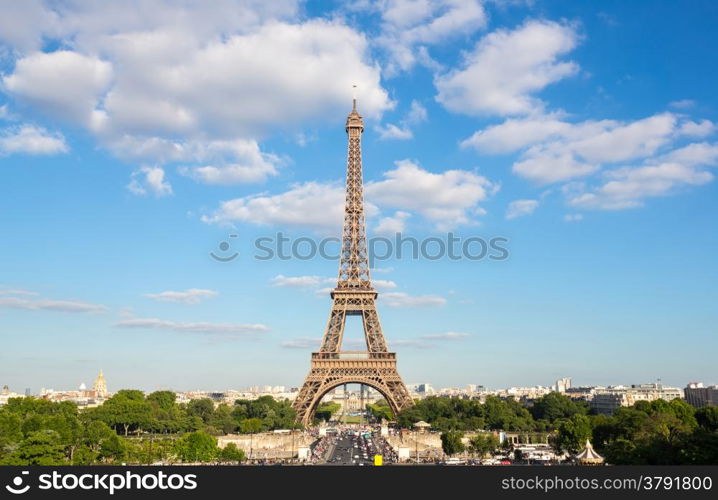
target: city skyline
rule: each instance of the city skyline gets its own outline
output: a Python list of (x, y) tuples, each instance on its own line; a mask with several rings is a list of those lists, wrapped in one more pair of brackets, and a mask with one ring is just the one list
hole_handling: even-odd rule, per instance
[[(366, 125), (363, 146), (369, 236), (428, 238), (506, 238), (507, 260), (393, 258), (376, 262), (372, 278), (379, 293), (378, 306), (390, 350), (399, 352), (398, 368), (405, 381), (427, 380), (443, 388), (474, 383), (490, 387), (523, 386), (571, 375), (576, 385), (663, 382), (681, 388), (691, 380), (716, 384), (714, 352), (718, 349), (716, 193), (713, 167), (718, 163), (716, 67), (710, 64), (716, 6), (696, 1), (689, 10), (671, 3), (578, 5), (573, 2), (366, 2), (350, 10), (338, 3), (288, 2), (265, 5), (239, 1), (212, 13), (193, 1), (177, 9), (159, 1), (138, 17), (85, 4), (49, 6), (41, 1), (10, 6), (0, 22), (0, 161), (3, 167), (0, 229), (7, 244), (0, 246), (0, 384), (16, 388), (79, 385), (76, 374), (104, 368), (113, 390), (155, 384), (151, 389), (270, 385), (301, 386), (309, 353), (319, 347), (338, 262), (327, 258), (256, 260), (256, 241), (282, 233), (291, 239), (340, 237), (346, 150), (343, 121), (351, 108), (353, 84)], [(347, 343), (361, 341), (360, 326), (348, 324)]]
[[(267, 392), (266, 388), (284, 388), (286, 393), (298, 388), (302, 385), (292, 383), (266, 384), (262, 383), (252, 384), (245, 384), (239, 383), (232, 385), (218, 386), (195, 387), (155, 386), (148, 385), (128, 386), (113, 385), (110, 381), (108, 393), (113, 393), (123, 389), (136, 389), (148, 393), (156, 391), (167, 390), (186, 393), (191, 392), (225, 392), (229, 391), (244, 392)], [(471, 386), (481, 387), (487, 391), (504, 391), (510, 389), (522, 389), (541, 388), (548, 389), (555, 388), (557, 383), (567, 378), (562, 377), (553, 381), (549, 381), (519, 384), (509, 384), (490, 386), (477, 382), (468, 381), (464, 383), (447, 386), (435, 384), (430, 380), (408, 380), (405, 385), (412, 390), (421, 385), (431, 386), (435, 391), (448, 390), (464, 390)], [(594, 381), (577, 381), (572, 377), (567, 377), (571, 387), (629, 387), (633, 385), (652, 384), (661, 384), (667, 387), (685, 388), (692, 384), (698, 383), (706, 386), (717, 386), (717, 382), (706, 380), (691, 380), (683, 382), (673, 383), (659, 378), (651, 380), (622, 381), (610, 383), (598, 383)], [(12, 386), (0, 381), (0, 387), (7, 387), (12, 393), (24, 394), (29, 388), (32, 395), (38, 395), (44, 390), (51, 390), (57, 392), (68, 392), (75, 391), (83, 386), (90, 387), (97, 374), (94, 375), (73, 385), (62, 385), (42, 384), (36, 387), (25, 385)], [(104, 374), (104, 370), (99, 371)], [(377, 390), (369, 387), (373, 391)]]

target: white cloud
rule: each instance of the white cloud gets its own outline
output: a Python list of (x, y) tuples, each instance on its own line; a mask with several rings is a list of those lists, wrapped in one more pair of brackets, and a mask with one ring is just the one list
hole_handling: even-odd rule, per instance
[(713, 180), (713, 174), (707, 171), (701, 171), (695, 167), (676, 163), (663, 163), (656, 165), (646, 165), (638, 167), (625, 167), (606, 172), (606, 176), (609, 180), (597, 188), (590, 190), (580, 190), (569, 195), (568, 202), (570, 206), (587, 209), (618, 210), (642, 206), (645, 198), (669, 195), (681, 187), (702, 185)]
[(266, 333), (270, 329), (266, 325), (260, 324), (242, 324), (199, 322), (180, 322), (157, 319), (158, 318), (129, 318), (117, 322), (114, 326), (125, 329), (151, 329), (166, 330), (184, 333), (194, 333), (205, 334), (211, 339), (216, 341), (223, 340), (236, 340), (241, 338), (250, 337), (260, 334)]
[(390, 349), (399, 348), (413, 348), (424, 349), (434, 347), (431, 343), (420, 340), (412, 339), (386, 339)]
[(451, 331), (443, 333), (422, 335), (420, 338), (430, 340), (447, 340), (449, 341), (454, 340), (458, 340), (470, 337), (470, 334), (466, 333), (456, 332)]
[(10, 127), (0, 130), (0, 155), (19, 154), (49, 155), (67, 152), (69, 149), (62, 134), (58, 133), (51, 133), (41, 127), (26, 124), (16, 127)]
[(400, 140), (407, 140), (413, 138), (413, 134), (411, 130), (407, 128), (401, 128), (398, 126), (390, 123), (384, 126), (378, 125), (374, 129), (379, 133), (381, 140), (387, 140), (391, 139)]
[(397, 287), (397, 284), (393, 281), (390, 280), (372, 279), (372, 283), (374, 287), (381, 290), (382, 289), (393, 289)]
[(0, 120), (10, 121), (12, 119), (12, 115), (9, 110), (7, 104), (3, 104), (5, 105), (0, 106)]
[(145, 166), (138, 169), (132, 173), (131, 180), (127, 187), (133, 194), (140, 195), (146, 195), (149, 191), (156, 196), (161, 197), (173, 194), (172, 186), (165, 180), (165, 172), (163, 168), (159, 167), (153, 167)]
[(690, 121), (686, 121), (682, 123), (678, 131), (679, 134), (684, 136), (700, 138), (710, 135), (716, 130), (715, 124), (709, 120), (704, 119), (699, 122)]
[(155, 0), (149, 3), (144, 0), (125, 0), (122, 4), (89, 2), (56, 2), (45, 0), (25, 0), (21, 2), (11, 2), (0, 19), (0, 40), (5, 41), (21, 52), (36, 50), (42, 46), (44, 39), (63, 40), (85, 50), (95, 48), (104, 39), (118, 33), (132, 32), (140, 33), (171, 28), (186, 31), (190, 37), (207, 38), (248, 31), (267, 21), (292, 17), (297, 14), (299, 3), (295, 0), (277, 0), (270, 2), (259, 0), (222, 0), (209, 10), (203, 0), (186, 0), (180, 3), (173, 0)]
[(393, 348), (399, 347), (420, 348), (420, 349), (436, 347), (433, 341), (439, 341), (439, 342), (460, 340), (469, 337), (470, 335), (466, 333), (452, 332), (445, 332), (445, 333), (421, 335), (418, 339), (388, 339), (388, 344)]
[(380, 295), (380, 300), (389, 307), (396, 308), (420, 308), (439, 307), (446, 304), (446, 299), (435, 295), (423, 295), (413, 296), (403, 292), (388, 292)]
[[(288, 126), (316, 118), (337, 118), (347, 109), (352, 84), (358, 83), (358, 97), (363, 115), (374, 117), (393, 105), (381, 86), (378, 68), (366, 62), (367, 43), (363, 36), (344, 25), (312, 19), (303, 24), (269, 23), (250, 33), (188, 47), (184, 33), (160, 32), (149, 35), (126, 34), (117, 38), (111, 48), (113, 58), (131, 63), (134, 71), (123, 72), (107, 96), (105, 106), (112, 122), (107, 126), (119, 128), (125, 133), (145, 135), (157, 131), (168, 134), (202, 132), (218, 136), (250, 137), (270, 126)], [(173, 50), (169, 58), (166, 50)]]
[(422, 104), (415, 100), (412, 100), (410, 109), (406, 117), (406, 122), (410, 124), (418, 124), (427, 121), (428, 115), (426, 108)]
[(700, 143), (693, 143), (674, 150), (665, 155), (662, 159), (668, 162), (674, 162), (686, 165), (718, 165), (718, 143), (710, 144), (705, 142)]
[(529, 155), (523, 160), (513, 163), (512, 171), (522, 177), (532, 180), (538, 184), (544, 184), (556, 182), (584, 176), (593, 173), (600, 167), (597, 165), (578, 160), (569, 152), (565, 152), (550, 154), (541, 152), (534, 155)]
[(531, 215), (539, 205), (539, 201), (535, 200), (516, 200), (509, 203), (506, 214), (506, 219), (512, 219), (524, 216)]
[[(35, 299), (7, 296), (0, 296), (0, 308), (12, 309), (35, 310), (41, 310), (74, 313), (102, 313), (107, 311), (107, 307), (101, 305), (78, 301), (43, 299)], [(26, 295), (24, 294), (18, 294), (16, 290), (14, 295)]]
[(684, 100), (679, 100), (670, 102), (669, 105), (671, 107), (682, 110), (689, 109), (695, 106), (695, 101), (688, 99), (682, 99)]
[(191, 288), (184, 291), (165, 291), (154, 294), (147, 294), (144, 296), (160, 302), (169, 302), (185, 304), (196, 304), (201, 302), (202, 300), (213, 297), (218, 295), (218, 292), (212, 290)]
[(411, 160), (396, 161), (396, 168), (384, 173), (384, 180), (367, 183), (365, 190), (367, 199), (381, 207), (395, 208), (404, 211), (415, 211), (434, 223), (441, 230), (472, 222), (471, 215), (484, 213), (477, 203), (485, 200), (498, 190), (498, 186), (484, 177), (473, 172), (462, 170), (448, 170), (441, 173), (433, 173), (423, 169)]
[(524, 150), (512, 167), (514, 173), (540, 184), (563, 181), (588, 175), (600, 169), (603, 165), (653, 156), (666, 146), (687, 135), (701, 136), (712, 132), (713, 124), (705, 119), (698, 123), (686, 120), (672, 113), (662, 113), (629, 122), (611, 120), (572, 122), (565, 121), (559, 112), (548, 115), (533, 115), (526, 118), (512, 119), (477, 132), (463, 142), (463, 146), (491, 153), (502, 153)]
[[(368, 218), (378, 214), (377, 206), (397, 209), (401, 212), (415, 211), (434, 223), (441, 230), (472, 222), (472, 215), (483, 214), (483, 209), (477, 205), (498, 190), (498, 185), (473, 172), (462, 170), (449, 170), (439, 174), (428, 172), (410, 160), (396, 161), (396, 168), (384, 173), (385, 179), (367, 183), (365, 187), (366, 198), (365, 209)], [(293, 185), (287, 192), (274, 195), (260, 194), (224, 201), (214, 213), (202, 217), (203, 222), (216, 223), (247, 222), (251, 224), (307, 227), (324, 233), (337, 231), (341, 228), (345, 198), (344, 188), (338, 184), (324, 184), (315, 182)], [(397, 226), (397, 220), (390, 218), (383, 223)], [(407, 218), (405, 214), (399, 214), (398, 219)]]
[(273, 286), (280, 287), (292, 287), (301, 288), (318, 286), (322, 283), (325, 283), (328, 279), (317, 276), (301, 276), (289, 277), (280, 274), (274, 277), (271, 281)]
[(205, 216), (201, 219), (208, 223), (220, 223), (243, 222), (262, 225), (291, 226), (308, 227), (322, 232), (339, 231), (342, 223), (345, 193), (343, 188), (337, 184), (323, 184), (315, 182), (308, 182), (303, 184), (294, 185), (291, 189), (283, 193), (275, 195), (260, 194), (221, 202), (219, 209), (211, 215)]
[(470, 147), (483, 152), (492, 153), (503, 153), (512, 152), (522, 148), (545, 140), (567, 132), (571, 128), (570, 124), (560, 120), (560, 114), (551, 114), (547, 115), (538, 115), (527, 118), (509, 119), (501, 123), (476, 132), (470, 137), (461, 142), (461, 146), (466, 148)]
[[(199, 182), (218, 184), (258, 182), (276, 174), (278, 158), (261, 150), (258, 141), (268, 133), (285, 129), (292, 130), (317, 120), (339, 120), (349, 107), (352, 84), (357, 84), (361, 111), (367, 118), (376, 118), (394, 105), (381, 85), (379, 68), (369, 57), (369, 45), (364, 35), (340, 22), (317, 19), (300, 21), (297, 1), (223, 0), (209, 10), (203, 2), (191, 0), (180, 3), (161, 0), (148, 4), (134, 0), (121, 7), (83, 2), (69, 4), (34, 1), (30, 7), (15, 5), (4, 10), (0, 26), (0, 37), (10, 44), (16, 59), (13, 71), (1, 79), (7, 94), (37, 111), (91, 131), (100, 144), (120, 156), (142, 164), (183, 163), (183, 172)], [(50, 44), (63, 49), (39, 53), (40, 46)], [(235, 148), (214, 148), (223, 141), (235, 143)]]
[(67, 50), (60, 50), (50, 53), (36, 52), (18, 60), (13, 73), (3, 78), (4, 85), (11, 94), (52, 117), (70, 121), (85, 127), (92, 129), (98, 125), (96, 121), (101, 112), (98, 108), (100, 97), (108, 87), (113, 76), (112, 64), (94, 57)]
[(563, 216), (563, 220), (567, 222), (577, 222), (583, 220), (583, 215), (581, 214), (567, 214)]
[(8, 295), (31, 296), (35, 296), (40, 295), (36, 292), (22, 289), (0, 289), (0, 295)]
[(472, 115), (479, 114), (514, 115), (535, 112), (543, 108), (543, 102), (531, 95), (550, 84), (577, 73), (579, 68), (575, 63), (559, 61), (559, 57), (570, 51), (577, 45), (578, 37), (573, 27), (552, 22), (533, 20), (513, 31), (498, 30), (487, 35), (480, 40), (473, 52), (467, 54), (462, 67), (438, 76), (435, 81), (438, 92), (437, 100), (449, 110)]
[(405, 232), (406, 226), (406, 221), (411, 215), (410, 213), (403, 211), (396, 211), (393, 216), (384, 217), (380, 219), (374, 229), (374, 233), (381, 235), (393, 235)]
[(382, 17), (382, 31), (375, 41), (377, 45), (388, 53), (389, 57), (385, 67), (386, 72), (391, 75), (403, 70), (408, 70), (417, 63), (427, 59), (426, 47), (451, 39), (472, 34), (486, 25), (486, 14), (480, 0), (383, 0), (376, 3)]
[[(196, 158), (210, 158), (214, 157), (221, 162), (215, 165), (206, 165), (182, 168), (181, 172), (195, 179), (208, 184), (231, 184), (261, 182), (278, 173), (276, 168), (280, 161), (278, 156), (262, 152), (257, 142), (253, 140), (238, 139), (233, 141), (212, 141), (195, 153)], [(223, 163), (222, 159), (227, 157), (231, 159), (231, 163)]]
[(285, 348), (298, 349), (319, 349), (322, 338), (298, 338), (297, 339), (293, 339), (282, 341), (280, 345)]
[(410, 109), (401, 121), (399, 126), (390, 123), (384, 126), (378, 125), (374, 128), (379, 134), (381, 140), (393, 139), (400, 140), (407, 140), (413, 138), (413, 133), (411, 128), (427, 120), (428, 115), (426, 109), (417, 100), (412, 100)]

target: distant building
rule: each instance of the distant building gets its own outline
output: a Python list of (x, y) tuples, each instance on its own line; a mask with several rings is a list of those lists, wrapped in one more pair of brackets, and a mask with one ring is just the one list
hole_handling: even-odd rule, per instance
[(8, 403), (9, 399), (16, 398), (20, 398), (24, 395), (12, 392), (6, 384), (0, 392), (0, 406)]
[(612, 415), (619, 408), (623, 406), (632, 406), (639, 401), (652, 401), (660, 399), (667, 401), (683, 397), (682, 389), (671, 387), (666, 387), (659, 383), (654, 384), (647, 384), (631, 385), (630, 387), (618, 386), (613, 386), (603, 389), (597, 390), (589, 402), (589, 406), (597, 413), (607, 415)]
[(569, 389), (570, 389), (572, 385), (572, 381), (570, 377), (565, 377), (567, 378), (562, 378), (557, 380), (555, 384), (555, 391), (560, 393), (564, 393)]
[(685, 400), (692, 406), (698, 408), (711, 405), (718, 405), (718, 386), (715, 385), (704, 387), (703, 383), (697, 382), (690, 382), (684, 390)]
[(100, 370), (99, 374), (94, 383), (93, 387), (94, 397), (97, 399), (105, 399), (108, 397), (108, 393), (107, 384), (103, 374), (103, 370)]
[(422, 384), (418, 384), (416, 387), (415, 392), (419, 393), (420, 395), (424, 397), (432, 395), (434, 395), (436, 392), (432, 386), (428, 383), (424, 383)]
[(583, 387), (571, 387), (566, 390), (564, 394), (570, 398), (579, 400), (590, 401), (593, 397), (595, 393), (604, 389), (603, 387), (589, 386)]

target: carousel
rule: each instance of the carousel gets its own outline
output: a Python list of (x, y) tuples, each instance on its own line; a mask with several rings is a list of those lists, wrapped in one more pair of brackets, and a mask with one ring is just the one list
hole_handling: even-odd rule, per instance
[(579, 465), (602, 465), (604, 462), (604, 458), (597, 453), (593, 448), (589, 440), (587, 438), (586, 444), (583, 450), (577, 454), (574, 458), (575, 462)]

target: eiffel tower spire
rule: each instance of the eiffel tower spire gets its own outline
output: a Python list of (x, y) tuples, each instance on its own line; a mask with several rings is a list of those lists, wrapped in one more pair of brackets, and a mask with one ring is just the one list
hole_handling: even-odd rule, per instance
[(366, 236), (363, 194), (363, 182), (361, 148), (361, 138), (364, 128), (363, 119), (356, 109), (356, 98), (353, 98), (353, 108), (346, 121), (346, 130), (348, 137), (348, 145), (346, 179), (346, 193), (340, 262), (337, 289), (371, 289), (370, 273), (369, 269)]
[[(378, 295), (371, 283), (368, 259), (364, 210), (361, 147), (361, 138), (364, 128), (363, 120), (357, 109), (356, 97), (354, 98), (352, 112), (347, 116), (346, 128), (348, 144), (346, 179), (346, 193), (341, 251), (337, 286), (331, 291), (332, 307), (319, 352), (312, 353), (311, 369), (293, 404), (299, 422), (309, 425), (312, 420), (316, 407), (327, 392), (342, 384), (357, 383), (373, 387), (383, 395), (395, 414), (414, 404), (396, 368), (396, 354), (388, 351), (375, 304)], [(345, 351), (341, 349), (347, 315), (361, 315), (367, 351)]]

